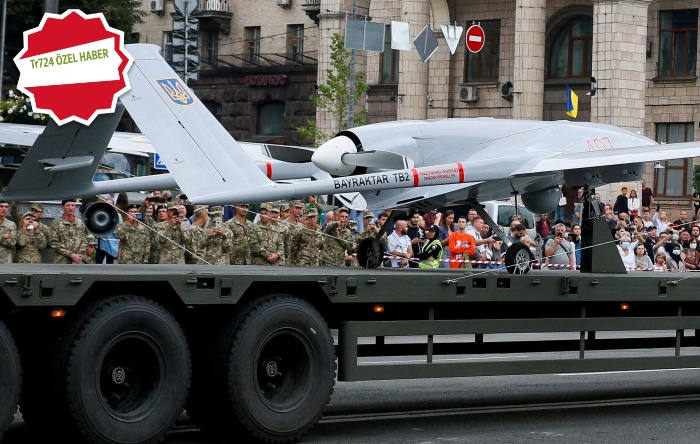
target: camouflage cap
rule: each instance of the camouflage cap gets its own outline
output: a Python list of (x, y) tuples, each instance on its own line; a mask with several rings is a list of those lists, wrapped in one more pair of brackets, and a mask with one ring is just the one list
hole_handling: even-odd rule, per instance
[(87, 241), (87, 245), (90, 246), (96, 246), (97, 244), (97, 240), (93, 235), (89, 235), (86, 237)]
[(299, 207), (303, 208), (305, 207), (304, 203), (300, 200), (297, 199), (295, 200), (290, 201), (289, 205), (290, 207), (294, 206), (295, 207)]
[(25, 211), (21, 216), (21, 219), (25, 219), (24, 218), (29, 216), (34, 218), (34, 214), (29, 211)]
[(197, 208), (194, 212), (195, 216), (198, 216), (203, 214), (207, 214), (208, 212), (206, 207), (199, 207), (201, 208)]
[(170, 210), (174, 210), (179, 208), (179, 205), (175, 202), (168, 202), (167, 205), (167, 209)]
[(305, 217), (314, 216), (318, 216), (318, 212), (316, 208), (307, 208), (304, 213), (303, 216)]
[(356, 228), (357, 226), (357, 221), (353, 220), (349, 220), (348, 223), (348, 227)]
[(287, 203), (282, 203), (280, 207), (280, 211), (289, 211), (289, 204)]
[(363, 218), (374, 218), (375, 216), (373, 212), (369, 210), (365, 210), (363, 214)]
[(272, 211), (274, 204), (270, 202), (263, 202), (265, 203), (261, 203), (259, 209), (262, 210)]
[(223, 212), (221, 211), (210, 211), (209, 214), (210, 218), (213, 219), (222, 219), (223, 215)]
[(280, 211), (280, 205), (276, 204), (272, 204), (271, 209), (270, 211), (274, 213), (279, 213)]
[(335, 209), (334, 212), (336, 215), (342, 213), (340, 212), (345, 212), (349, 214), (349, 210), (345, 207), (342, 207)]
[(223, 208), (220, 206), (212, 206), (210, 210), (210, 211), (214, 212), (216, 211), (223, 212)]
[(30, 210), (38, 211), (39, 212), (43, 212), (44, 210), (44, 206), (42, 203), (36, 202), (31, 204)]

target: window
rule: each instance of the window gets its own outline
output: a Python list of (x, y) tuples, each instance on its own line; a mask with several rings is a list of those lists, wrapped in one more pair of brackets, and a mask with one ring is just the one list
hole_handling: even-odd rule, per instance
[(218, 52), (219, 32), (215, 29), (206, 29), (201, 31), (201, 35), (202, 61), (212, 66), (217, 66)]
[(549, 78), (561, 78), (590, 77), (592, 68), (592, 45), (593, 23), (591, 17), (579, 17), (571, 20), (564, 25), (555, 39), (552, 48), (549, 64)]
[(173, 48), (172, 31), (163, 32), (163, 57), (166, 62), (170, 63), (172, 62)]
[(288, 25), (287, 30), (287, 52), (290, 59), (295, 62), (303, 62), (303, 49), (304, 25)]
[(380, 63), (381, 67), (381, 83), (399, 83), (399, 50), (393, 50), (391, 47), (391, 27), (387, 24), (385, 34), (384, 50), (381, 55), (381, 59)]
[[(676, 159), (662, 162), (663, 169), (654, 169), (654, 187), (653, 191), (656, 196), (672, 197), (690, 197), (692, 193), (692, 159)], [(660, 123), (656, 124), (657, 130), (656, 140), (660, 143), (675, 143), (693, 141), (693, 123)]]
[(698, 9), (686, 10), (662, 11), (660, 17), (659, 76), (682, 76), (695, 75), (696, 63), (698, 16)]
[(257, 135), (280, 135), (284, 133), (285, 125), (284, 117), (285, 105), (283, 102), (271, 102), (258, 106), (257, 112)]
[[(485, 44), (481, 51), (477, 53), (473, 53), (467, 49), (465, 44), (466, 57), (465, 76), (465, 82), (474, 81), (490, 81), (498, 79), (499, 63), (500, 37), (500, 20), (487, 20), (480, 23), (485, 35)], [(467, 29), (472, 25), (467, 24)]]
[(257, 64), (259, 60), (260, 48), (260, 27), (245, 27), (245, 43), (246, 47), (245, 52), (246, 56), (246, 60), (248, 63)]

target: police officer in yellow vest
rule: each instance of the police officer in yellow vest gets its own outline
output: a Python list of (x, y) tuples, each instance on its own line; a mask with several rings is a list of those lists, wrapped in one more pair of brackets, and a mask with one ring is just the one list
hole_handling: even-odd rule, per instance
[(426, 239), (420, 247), (420, 251), (416, 257), (420, 259), (419, 268), (438, 268), (442, 256), (443, 250), (439, 237), (439, 228), (433, 224), (425, 233)]

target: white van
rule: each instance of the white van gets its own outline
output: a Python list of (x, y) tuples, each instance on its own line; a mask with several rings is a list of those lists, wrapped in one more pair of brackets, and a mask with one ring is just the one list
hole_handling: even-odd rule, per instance
[[(532, 240), (536, 239), (535, 219), (533, 213), (520, 204), (517, 207), (517, 213), (515, 204), (508, 200), (494, 200), (490, 201), (481, 202), (482, 207), (484, 207), (489, 215), (499, 226), (502, 226), (507, 235), (513, 215), (518, 214), (523, 218), (523, 223), (527, 229), (527, 234)], [(456, 217), (460, 215), (467, 215), (470, 206), (459, 206), (449, 207), (439, 210), (442, 211), (448, 208), (454, 211)]]

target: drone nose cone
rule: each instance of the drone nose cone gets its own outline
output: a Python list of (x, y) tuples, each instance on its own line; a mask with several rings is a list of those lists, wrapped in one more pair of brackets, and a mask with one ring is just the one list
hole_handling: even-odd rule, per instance
[(353, 173), (356, 167), (353, 165), (347, 165), (342, 162), (342, 155), (348, 153), (357, 153), (357, 148), (354, 142), (348, 136), (338, 136), (320, 145), (314, 153), (311, 160), (316, 167), (333, 175), (340, 176), (348, 175)]

